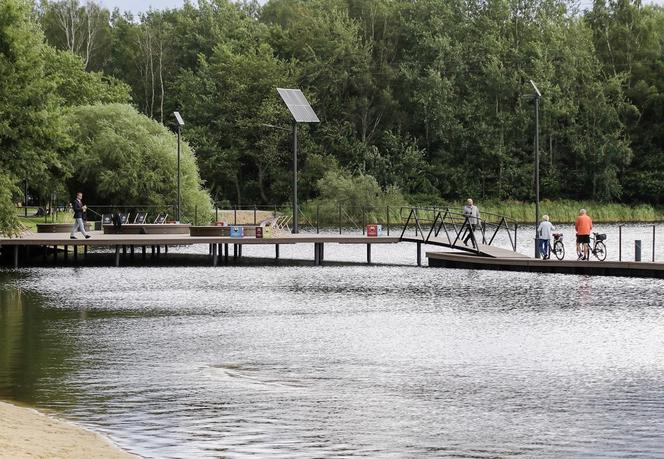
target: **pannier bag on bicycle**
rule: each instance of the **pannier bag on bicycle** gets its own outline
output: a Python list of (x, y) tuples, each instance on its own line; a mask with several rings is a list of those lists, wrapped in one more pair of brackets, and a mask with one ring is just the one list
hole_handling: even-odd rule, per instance
[(602, 241), (606, 240), (607, 237), (606, 234), (596, 234), (596, 237), (597, 241)]

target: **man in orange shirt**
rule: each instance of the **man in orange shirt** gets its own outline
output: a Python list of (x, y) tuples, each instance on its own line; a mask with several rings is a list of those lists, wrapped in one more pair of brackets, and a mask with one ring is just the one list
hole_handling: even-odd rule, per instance
[(587, 211), (585, 209), (581, 209), (575, 223), (576, 233), (576, 247), (579, 260), (589, 260), (589, 250), (590, 236), (592, 229), (592, 219), (587, 215)]

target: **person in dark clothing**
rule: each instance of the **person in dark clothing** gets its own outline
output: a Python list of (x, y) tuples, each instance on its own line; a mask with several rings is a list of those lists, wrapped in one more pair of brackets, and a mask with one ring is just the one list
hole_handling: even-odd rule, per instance
[(75, 221), (70, 235), (70, 239), (76, 239), (76, 232), (79, 231), (83, 234), (86, 239), (91, 237), (85, 230), (84, 215), (87, 209), (86, 205), (83, 205), (82, 200), (83, 195), (80, 191), (76, 195), (76, 199), (73, 204), (74, 216)]

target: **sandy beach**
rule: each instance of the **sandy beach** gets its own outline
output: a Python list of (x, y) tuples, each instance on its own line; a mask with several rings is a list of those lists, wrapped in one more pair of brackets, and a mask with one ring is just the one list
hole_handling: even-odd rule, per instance
[(137, 457), (118, 448), (102, 436), (67, 422), (58, 420), (29, 408), (20, 407), (0, 401), (0, 458), (20, 459), (25, 458), (61, 458), (65, 459), (112, 458), (124, 459)]

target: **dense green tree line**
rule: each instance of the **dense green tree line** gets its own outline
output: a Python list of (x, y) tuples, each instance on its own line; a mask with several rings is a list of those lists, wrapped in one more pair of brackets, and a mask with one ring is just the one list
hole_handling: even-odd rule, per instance
[[(541, 103), (543, 195), (549, 198), (565, 198), (661, 202), (664, 188), (664, 116), (664, 10), (627, 0), (596, 0), (590, 11), (574, 11), (573, 2), (555, 0), (269, 0), (265, 6), (250, 1), (202, 0), (175, 10), (151, 11), (136, 18), (126, 14), (76, 6), (82, 17), (100, 15), (103, 19), (93, 47), (80, 46), (79, 54), (88, 62), (88, 67), (126, 82), (131, 88), (133, 100), (142, 112), (164, 123), (175, 108), (188, 117), (187, 137), (196, 150), (202, 176), (214, 197), (238, 203), (284, 201), (289, 194), (289, 138), (282, 132), (263, 127), (267, 124), (286, 124), (289, 119), (274, 90), (278, 86), (302, 87), (323, 121), (303, 135), (303, 197), (312, 198), (321, 193), (317, 181), (330, 171), (372, 176), (383, 189), (396, 186), (414, 201), (471, 196), (528, 200), (532, 197), (534, 116), (529, 79), (535, 80), (544, 94)], [(50, 43), (63, 48), (63, 29), (54, 18), (68, 2), (43, 2), (37, 10)]]
[[(71, 194), (78, 189), (84, 191), (89, 202), (121, 204), (128, 203), (167, 205), (175, 203), (176, 140), (174, 134), (161, 124), (137, 112), (131, 104), (130, 86), (111, 76), (98, 71), (86, 72), (86, 59), (74, 53), (86, 47), (60, 51), (47, 43), (40, 25), (34, 18), (33, 4), (25, 0), (0, 0), (0, 232), (14, 234), (20, 229), (14, 204), (24, 198), (16, 185), (28, 182), (30, 194), (39, 198), (43, 205), (52, 193), (60, 194), (60, 203), (71, 201)], [(186, 143), (183, 149), (183, 207), (191, 213), (196, 206), (209, 207), (209, 196), (203, 189), (193, 154)]]
[[(301, 129), (301, 198), (335, 197), (351, 183), (376, 183), (387, 195), (425, 202), (467, 197), (528, 200), (533, 199), (534, 155), (534, 123), (531, 78), (541, 89), (542, 197), (662, 204), (664, 192), (664, 9), (629, 0), (596, 0), (589, 11), (575, 11), (574, 2), (563, 0), (271, 0), (262, 6), (257, 1), (201, 0), (173, 10), (150, 11), (137, 17), (75, 0), (44, 0), (33, 5), (24, 60), (43, 58), (45, 48), (64, 63), (22, 64), (5, 81), (24, 81), (23, 72), (38, 72), (24, 90), (48, 93), (48, 97), (39, 98), (31, 114), (16, 120), (16, 136), (31, 144), (23, 149), (42, 161), (29, 172), (51, 181), (62, 164), (63, 137), (50, 107), (130, 100), (140, 112), (167, 126), (172, 124), (171, 112), (178, 109), (186, 119), (184, 136), (194, 149), (201, 177), (213, 198), (239, 204), (285, 202), (290, 195), (291, 141), (288, 133), (265, 125), (289, 126), (289, 115), (277, 97), (275, 87), (299, 87), (305, 92), (322, 121)], [(103, 84), (104, 89), (80, 93), (67, 76), (56, 92), (49, 88), (59, 80), (48, 75), (71, 67), (74, 53), (88, 73), (71, 79), (77, 85)], [(19, 0), (1, 0), (3, 6)]]

